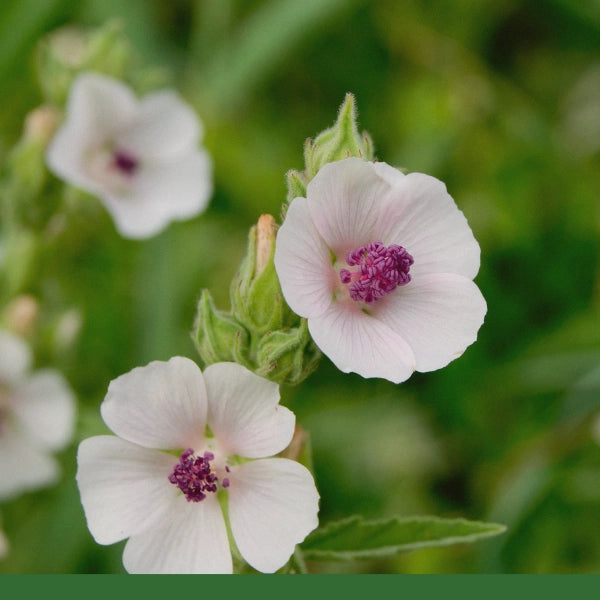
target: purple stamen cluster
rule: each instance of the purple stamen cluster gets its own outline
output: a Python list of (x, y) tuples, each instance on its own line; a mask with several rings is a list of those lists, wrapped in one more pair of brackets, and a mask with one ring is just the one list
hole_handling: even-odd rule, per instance
[(348, 253), (345, 260), (349, 266), (358, 266), (358, 270), (352, 271), (343, 268), (340, 272), (341, 283), (348, 284), (350, 296), (353, 300), (370, 304), (395, 290), (397, 286), (406, 285), (411, 279), (409, 270), (414, 261), (413, 257), (401, 246), (393, 244), (387, 247), (377, 240)]
[(115, 151), (113, 158), (113, 163), (114, 167), (126, 175), (129, 176), (133, 175), (139, 165), (139, 161), (128, 153), (121, 151)]
[(170, 482), (178, 486), (186, 497), (187, 501), (198, 502), (206, 498), (206, 492), (217, 492), (217, 487), (218, 478), (211, 469), (210, 461), (214, 459), (214, 454), (208, 451), (204, 452), (203, 456), (195, 456), (193, 450), (190, 448), (181, 454), (180, 459), (173, 471), (168, 478)]

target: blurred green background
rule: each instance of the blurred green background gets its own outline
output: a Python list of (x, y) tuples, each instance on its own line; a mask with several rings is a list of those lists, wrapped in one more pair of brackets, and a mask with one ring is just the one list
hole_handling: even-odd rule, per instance
[[(95, 226), (64, 233), (60, 253), (49, 251), (41, 258), (44, 276), (23, 286), (41, 302), (40, 320), (32, 337), (39, 364), (59, 367), (75, 388), (81, 409), (74, 445), (60, 455), (65, 477), (57, 487), (25, 494), (0, 506), (12, 553), (0, 564), (0, 572), (27, 573), (121, 572), (122, 545), (98, 547), (87, 531), (74, 480), (77, 441), (102, 430), (98, 408), (111, 378), (152, 360), (183, 354), (198, 360), (189, 335), (200, 288), (209, 288), (220, 308), (228, 308), (228, 285), (244, 253), (248, 229), (264, 211), (278, 216), (286, 194), (284, 172), (303, 168), (302, 142), (332, 124), (346, 91), (356, 94), (361, 127), (371, 132), (379, 160), (441, 178), (468, 219), (482, 250), (482, 267), (476, 280), (488, 302), (488, 313), (478, 340), (462, 357), (438, 372), (415, 375), (403, 385), (339, 373), (325, 357), (317, 371), (298, 388), (284, 387), (281, 395), (311, 436), (323, 523), (357, 513), (372, 517), (430, 514), (506, 523), (506, 534), (477, 544), (418, 551), (382, 561), (310, 565), (315, 572), (392, 573), (579, 573), (600, 571), (600, 446), (593, 433), (600, 406), (599, 234), (600, 224), (600, 6), (596, 0), (466, 0), (462, 1), (260, 0), (4, 0), (0, 5), (0, 156), (3, 162), (20, 136), (25, 115), (42, 102), (34, 65), (34, 47), (41, 36), (66, 24), (95, 27), (118, 18), (141, 66), (159, 70), (156, 78), (176, 87), (204, 119), (205, 141), (215, 164), (215, 193), (207, 213), (189, 222), (173, 224), (156, 238), (141, 242), (121, 239), (97, 201), (90, 201)], [(61, 343), (70, 324), (82, 323), (74, 343)]]

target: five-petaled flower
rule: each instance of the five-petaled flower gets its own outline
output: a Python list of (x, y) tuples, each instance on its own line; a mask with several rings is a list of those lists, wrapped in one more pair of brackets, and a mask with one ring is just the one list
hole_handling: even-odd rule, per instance
[(222, 507), (226, 504), (230, 529), (238, 551), (248, 564), (261, 572), (274, 572), (286, 563), (296, 547), (317, 524), (318, 496), (311, 473), (296, 461), (272, 456), (284, 450), (293, 436), (295, 417), (287, 408), (280, 406), (278, 386), (233, 363), (215, 363), (202, 372), (192, 360), (176, 356), (167, 362), (155, 361), (112, 380), (100, 411), (104, 420), (117, 436), (96, 436), (83, 441), (79, 446), (77, 480), (89, 529), (99, 544), (111, 544), (128, 537), (123, 556), (124, 568), (133, 573), (232, 573), (232, 559)]
[(212, 192), (212, 163), (206, 151), (199, 146), (203, 127), (193, 110), (174, 91), (164, 90), (150, 94), (138, 100), (127, 86), (106, 76), (94, 73), (84, 73), (75, 80), (70, 91), (65, 120), (51, 142), (47, 156), (48, 167), (62, 179), (100, 198), (114, 220), (117, 229), (126, 238), (143, 238), (152, 236), (166, 227), (170, 221), (190, 218), (204, 211)]
[(64, 448), (72, 438), (76, 411), (73, 393), (60, 373), (51, 369), (41, 369), (28, 374), (32, 358), (28, 346), (18, 337), (6, 331), (0, 332), (0, 499), (12, 497), (20, 493), (54, 484), (59, 479), (60, 469), (51, 452)]
[(364, 377), (381, 377), (397, 383), (408, 379), (414, 370), (425, 372), (441, 368), (460, 355), (476, 338), (486, 312), (486, 302), (473, 280), (479, 268), (480, 249), (463, 214), (457, 207), (442, 182), (430, 176), (418, 173), (404, 174), (385, 163), (371, 163), (355, 157), (324, 165), (307, 186), (307, 197), (293, 199), (277, 235), (275, 263), (284, 296), (292, 310), (308, 320), (309, 330), (315, 342), (341, 371), (358, 373)]

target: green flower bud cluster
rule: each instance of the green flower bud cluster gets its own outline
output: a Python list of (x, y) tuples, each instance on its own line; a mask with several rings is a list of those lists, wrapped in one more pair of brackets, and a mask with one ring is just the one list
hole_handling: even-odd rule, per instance
[(74, 78), (83, 71), (97, 71), (116, 78), (125, 78), (132, 64), (133, 51), (122, 30), (122, 25), (114, 20), (101, 27), (89, 31), (71, 26), (63, 27), (51, 33), (39, 42), (36, 54), (38, 80), (46, 101), (57, 106), (63, 106)]
[(273, 261), (275, 245), (276, 223), (271, 215), (261, 215), (257, 225), (252, 227), (249, 234), (248, 250), (230, 287), (231, 308), (229, 312), (217, 310), (208, 290), (203, 290), (197, 308), (196, 318), (193, 330), (193, 340), (202, 359), (207, 364), (223, 361), (235, 361), (260, 375), (278, 383), (298, 384), (316, 368), (321, 354), (311, 339), (306, 321), (293, 313), (286, 304), (282, 294)]
[(318, 134), (315, 139), (307, 138), (304, 147), (304, 155), (305, 167), (304, 171), (290, 170), (286, 175), (288, 190), (287, 200), (289, 204), (295, 197), (305, 197), (307, 184), (325, 164), (350, 157), (358, 157), (367, 160), (373, 160), (373, 146), (371, 138), (367, 132), (359, 133), (357, 125), (357, 115), (354, 95), (348, 92), (339, 110), (337, 119), (334, 125)]
[(22, 136), (8, 153), (0, 182), (1, 194), (0, 205), (2, 229), (10, 230), (11, 240), (18, 234), (18, 229), (26, 229), (38, 233), (45, 230), (51, 218), (59, 211), (66, 212), (68, 188), (57, 184), (48, 174), (46, 163), (47, 148), (63, 117), (63, 111), (72, 82), (82, 71), (98, 71), (121, 79), (132, 73), (133, 51), (118, 22), (110, 22), (102, 27), (88, 31), (77, 27), (65, 26), (49, 34), (38, 42), (36, 53), (37, 77), (45, 101), (27, 115)]

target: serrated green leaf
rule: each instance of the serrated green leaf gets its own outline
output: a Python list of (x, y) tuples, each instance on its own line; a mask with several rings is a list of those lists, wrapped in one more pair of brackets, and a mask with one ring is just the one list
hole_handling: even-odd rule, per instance
[(401, 552), (430, 547), (472, 542), (503, 533), (507, 529), (504, 525), (457, 519), (447, 519), (428, 516), (403, 518), (395, 517), (368, 521), (359, 516), (353, 516), (344, 520), (332, 523), (313, 532), (302, 544), (303, 556), (309, 560), (328, 560), (335, 561), (378, 558), (392, 556)]

